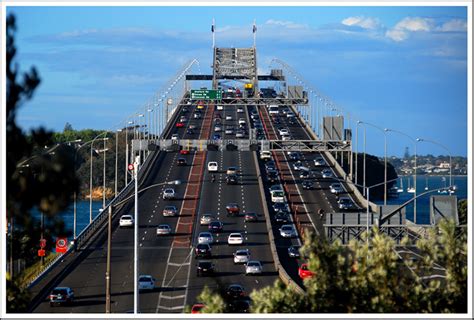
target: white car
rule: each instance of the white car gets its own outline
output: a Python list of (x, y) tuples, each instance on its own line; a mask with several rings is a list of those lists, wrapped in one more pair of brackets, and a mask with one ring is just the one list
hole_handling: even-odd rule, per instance
[(261, 151), (260, 154), (260, 159), (263, 160), (271, 160), (272, 156), (270, 151)]
[(203, 214), (200, 219), (200, 225), (209, 225), (211, 222), (216, 220), (215, 216), (212, 214)]
[(283, 191), (275, 191), (271, 192), (271, 199), (272, 203), (280, 203), (285, 202), (285, 195)]
[(221, 132), (222, 130), (222, 125), (216, 124), (214, 128), (214, 131), (217, 132)]
[(289, 130), (286, 128), (280, 128), (282, 129), (278, 129), (279, 134), (282, 136), (290, 135), (289, 134)]
[(286, 114), (287, 118), (294, 118), (295, 116), (295, 115), (292, 111), (288, 111)]
[(283, 135), (282, 137), (282, 141), (290, 141), (292, 139), (291, 136), (287, 135)]
[(243, 244), (243, 236), (239, 233), (231, 233), (228, 237), (228, 244), (231, 245), (239, 245)]
[(119, 226), (122, 227), (129, 227), (133, 226), (134, 222), (134, 220), (132, 216), (130, 215), (123, 215), (120, 217)]
[(155, 279), (150, 275), (140, 275), (138, 280), (138, 284), (139, 290), (154, 290), (155, 288)]
[(314, 159), (314, 162), (315, 166), (324, 166), (326, 164), (324, 159), (322, 157), (318, 157)]
[(221, 105), (217, 105), (216, 109), (219, 111), (222, 111), (223, 110), (223, 106)]
[(293, 225), (282, 225), (279, 230), (280, 232), (281, 237), (285, 238), (289, 238), (296, 237), (297, 235), (295, 228), (294, 229)]
[(238, 123), (239, 125), (244, 124), (245, 125), (246, 124), (246, 120), (243, 118), (239, 118)]
[(262, 272), (262, 265), (260, 261), (256, 260), (250, 260), (252, 261), (248, 261), (245, 268), (245, 273), (246, 275), (250, 275), (261, 274)]
[(198, 236), (198, 244), (212, 244), (213, 242), (213, 237), (211, 233), (209, 232), (200, 232)]
[(172, 140), (178, 140), (179, 139), (179, 135), (177, 134), (172, 134), (171, 139)]
[(211, 172), (217, 172), (218, 170), (218, 163), (214, 161), (210, 161), (208, 164), (208, 171)]
[(171, 234), (171, 227), (167, 224), (161, 224), (159, 225), (158, 226), (156, 232), (158, 236), (163, 235), (167, 235)]
[(274, 114), (277, 115), (279, 114), (279, 110), (278, 105), (269, 105), (269, 113), (270, 115)]
[(231, 115), (226, 115), (225, 120), (232, 120), (233, 119)]
[(163, 192), (163, 200), (166, 200), (175, 199), (176, 194), (173, 188), (166, 188)]
[(245, 110), (241, 107), (240, 107), (238, 108), (237, 109), (237, 113), (243, 113), (244, 111)]
[(241, 263), (246, 263), (249, 261), (250, 257), (250, 253), (248, 249), (239, 249), (241, 250), (237, 250), (233, 255), (234, 255), (234, 264)]
[(230, 167), (228, 167), (226, 173), (228, 175), (237, 174), (237, 168), (232, 166)]

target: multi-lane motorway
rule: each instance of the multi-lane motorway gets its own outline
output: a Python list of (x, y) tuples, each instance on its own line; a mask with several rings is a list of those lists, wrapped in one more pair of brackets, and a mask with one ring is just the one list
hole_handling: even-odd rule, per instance
[[(143, 187), (174, 180), (186, 182), (173, 187), (177, 195), (174, 200), (163, 200), (162, 191), (170, 186), (161, 185), (151, 188), (139, 194), (139, 274), (150, 275), (155, 278), (155, 289), (139, 294), (139, 310), (143, 313), (158, 313), (183, 312), (186, 305), (205, 302), (197, 299), (204, 286), (221, 291), (231, 284), (237, 283), (243, 286), (248, 295), (253, 290), (272, 284), (278, 277), (270, 246), (263, 207), (268, 207), (275, 243), (281, 264), (292, 278), (302, 285), (296, 271), (303, 260), (288, 257), (288, 246), (301, 244), (299, 238), (283, 239), (277, 230), (281, 225), (274, 220), (268, 189), (272, 184), (267, 179), (263, 161), (257, 159), (257, 153), (248, 151), (218, 151), (181, 153), (160, 151)], [(75, 289), (75, 303), (51, 308), (46, 295), (33, 311), (41, 313), (102, 313), (105, 309), (106, 236), (99, 236), (69, 272), (56, 280), (55, 286), (66, 286)], [(170, 139), (174, 134), (179, 139), (208, 139), (216, 133), (216, 112), (222, 117), (223, 130), (217, 133), (224, 139), (234, 139), (240, 117), (246, 122), (247, 129), (243, 138), (248, 138), (249, 130), (253, 125), (249, 115), (257, 107), (233, 104), (225, 104), (222, 110), (217, 111), (214, 104), (205, 105), (200, 118), (193, 118), (198, 104), (194, 100), (190, 104), (184, 99), (164, 139)], [(123, 313), (133, 310), (134, 242), (133, 228), (119, 228), (118, 219), (123, 214), (134, 214), (133, 200), (113, 220), (111, 267), (111, 289), (112, 313)], [(320, 207), (327, 212), (337, 210), (336, 197), (328, 191), (330, 180), (321, 178), (321, 167), (315, 167), (313, 163), (315, 158), (322, 155), (318, 153), (302, 153), (301, 160), (306, 167), (311, 168), (314, 182), (313, 190), (303, 190), (299, 176), (287, 155), (280, 152), (279, 159), (282, 179), (281, 183), (291, 187), (293, 195), (304, 209), (306, 219), (310, 225), (320, 233), (324, 232), (322, 221), (317, 211)], [(196, 265), (199, 260), (193, 253), (199, 233), (209, 229), (199, 223), (200, 215), (210, 213), (223, 223), (223, 230), (214, 234), (211, 260), (215, 267), (215, 275), (198, 277), (196, 273)], [(263, 267), (263, 273), (257, 276), (245, 276), (244, 265), (234, 264), (233, 253), (242, 248), (249, 249), (252, 260), (259, 260)], [(286, 116), (281, 116), (279, 126), (288, 128), (293, 139), (310, 139), (299, 120), (289, 124)], [(281, 138), (275, 125), (264, 109), (260, 111), (261, 120), (265, 125), (265, 133), (268, 138)], [(238, 184), (226, 184), (226, 170), (230, 167), (237, 167)], [(244, 244), (231, 246), (227, 242), (227, 235), (234, 232), (242, 233)], [(230, 203), (237, 203), (240, 208), (239, 216), (227, 216), (225, 206)], [(169, 205), (177, 206), (179, 214), (174, 217), (163, 217), (162, 210)], [(159, 224), (168, 224), (173, 232), (169, 235), (157, 236), (156, 229)], [(219, 167), (214, 180), (206, 165), (211, 161), (216, 161)], [(245, 212), (255, 212), (259, 219), (255, 222), (244, 222)], [(265, 195), (261, 195), (256, 166), (263, 177)], [(176, 125), (182, 114), (187, 118), (181, 120), (185, 125), (179, 129)], [(186, 158), (186, 165), (178, 165), (178, 158)], [(226, 134), (225, 129), (231, 125), (235, 133)], [(185, 113), (183, 107), (189, 109)]]

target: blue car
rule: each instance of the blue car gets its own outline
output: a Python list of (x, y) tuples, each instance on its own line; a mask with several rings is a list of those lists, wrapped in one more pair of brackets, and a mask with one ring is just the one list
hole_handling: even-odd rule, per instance
[(212, 138), (214, 140), (220, 140), (221, 139), (221, 135), (219, 134), (214, 134)]

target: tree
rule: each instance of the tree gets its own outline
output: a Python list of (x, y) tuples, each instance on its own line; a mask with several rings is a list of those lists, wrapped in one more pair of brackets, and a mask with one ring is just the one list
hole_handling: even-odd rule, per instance
[(467, 225), (468, 221), (468, 214), (467, 203), (467, 199), (463, 199), (459, 201), (458, 202), (458, 212), (459, 224), (462, 225)]
[(206, 286), (205, 286), (203, 290), (199, 296), (198, 296), (197, 300), (205, 302), (205, 307), (200, 311), (203, 313), (223, 313), (225, 309), (225, 304), (223, 299), (219, 294), (214, 292)]
[[(56, 216), (57, 212), (66, 208), (77, 185), (74, 171), (73, 160), (70, 153), (59, 147), (52, 152), (46, 152), (52, 141), (52, 133), (42, 128), (31, 130), (28, 138), (16, 124), (15, 120), (18, 109), (27, 101), (31, 99), (41, 80), (34, 66), (27, 72), (22, 74), (22, 80), (17, 80), (19, 69), (18, 65), (13, 63), (16, 53), (14, 38), (16, 27), (15, 18), (12, 14), (7, 17), (6, 44), (7, 111), (6, 128), (7, 152), (7, 218), (10, 223), (10, 227), (8, 239), (8, 257), (12, 263), (14, 256), (23, 258), (32, 256), (24, 250), (33, 250), (38, 247), (39, 235), (38, 223), (32, 218), (31, 209), (36, 207), (49, 218), (52, 227), (55, 231), (64, 233), (64, 229)], [(14, 275), (9, 273), (7, 284), (7, 312), (19, 312), (24, 311), (28, 299)]]
[(69, 131), (73, 131), (72, 125), (68, 122), (67, 121), (64, 127), (63, 132), (65, 133)]

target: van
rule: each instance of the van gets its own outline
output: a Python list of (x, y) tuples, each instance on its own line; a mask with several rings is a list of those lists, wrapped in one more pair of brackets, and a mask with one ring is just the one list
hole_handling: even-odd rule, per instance
[(214, 161), (210, 161), (208, 164), (208, 171), (211, 172), (217, 172), (218, 170), (218, 163)]

